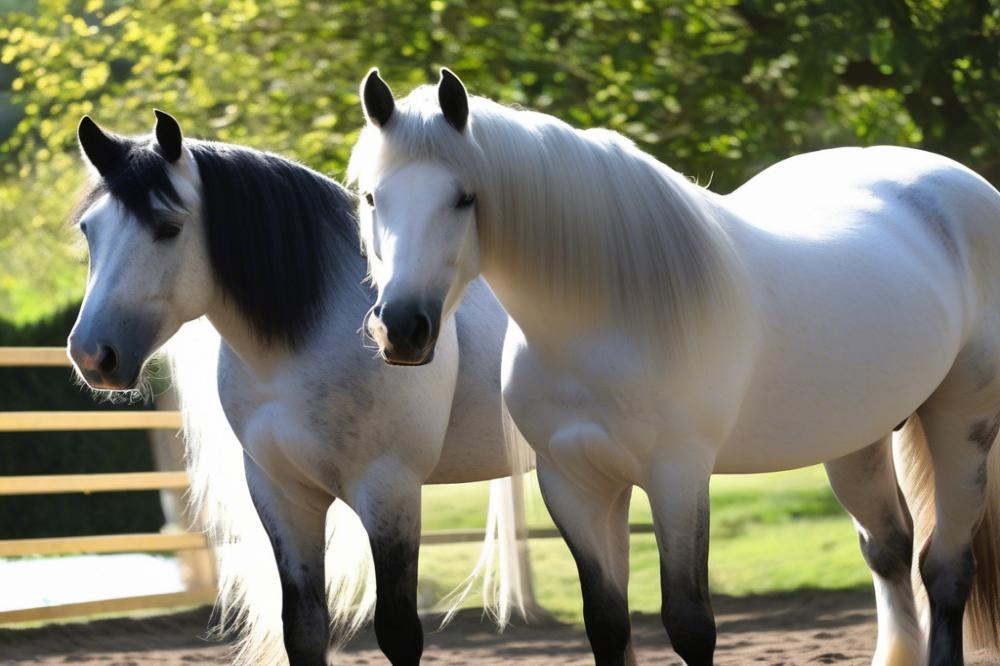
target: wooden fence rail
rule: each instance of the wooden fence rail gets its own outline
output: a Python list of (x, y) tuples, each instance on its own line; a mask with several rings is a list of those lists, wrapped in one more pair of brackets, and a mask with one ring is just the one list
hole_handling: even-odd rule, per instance
[(175, 411), (136, 410), (96, 410), (92, 411), (10, 411), (0, 412), (0, 432), (90, 431), (94, 430), (167, 429), (177, 430), (182, 426), (181, 415)]
[[(199, 533), (153, 533), (149, 534), (131, 534), (0, 540), (0, 557), (49, 556), (84, 553), (93, 554), (140, 552), (208, 552), (205, 537)], [(146, 410), (95, 410), (91, 411), (0, 411), (0, 432), (90, 431), (101, 430), (156, 429), (177, 430), (182, 426), (180, 412)], [(188, 475), (182, 471), (148, 471), (144, 472), (18, 476), (0, 476), (0, 496), (80, 492), (84, 493), (147, 490), (185, 490), (188, 486)], [(67, 604), (0, 612), (0, 624), (44, 621), (99, 614), (200, 605), (214, 602), (216, 594), (214, 583), (180, 592)], [(0, 367), (69, 367), (71, 363), (64, 348), (40, 347), (0, 348)]]
[(213, 588), (199, 588), (177, 592), (100, 600), (31, 608), (0, 612), (0, 625), (45, 622), (108, 614), (116, 614), (152, 610), (195, 607), (214, 603), (218, 592)]
[(155, 534), (126, 534), (68, 537), (21, 539), (0, 541), (0, 557), (18, 557), (38, 555), (101, 554), (139, 552), (169, 552), (194, 549), (207, 548), (205, 537), (200, 533)]
[(185, 471), (164, 471), (162, 472), (142, 472), (87, 474), (69, 474), (26, 476), (0, 476), (0, 496), (80, 492), (84, 493), (149, 490), (182, 490), (188, 488), (188, 477)]
[(59, 347), (9, 347), (0, 349), (0, 366), (5, 367), (68, 367), (72, 365), (65, 348)]

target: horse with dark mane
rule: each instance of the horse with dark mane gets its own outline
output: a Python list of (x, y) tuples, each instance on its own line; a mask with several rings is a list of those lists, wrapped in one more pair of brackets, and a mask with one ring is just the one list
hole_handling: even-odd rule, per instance
[[(238, 626), (243, 638), (237, 659), (247, 663), (324, 663), (330, 642), (342, 643), (373, 614), (379, 646), (394, 664), (417, 664), (424, 646), (416, 598), (422, 484), (496, 479), (510, 475), (518, 461), (505, 440), (499, 387), (501, 344), (507, 319), (484, 283), (473, 285), (468, 305), (434, 330), (439, 340), (435, 363), (396, 369), (372, 361), (372, 351), (359, 345), (358, 323), (374, 304), (357, 238), (354, 197), (334, 181), (283, 157), (238, 146), (185, 139), (173, 117), (159, 111), (153, 136), (123, 137), (104, 132), (87, 116), (79, 124), (79, 142), (96, 178), (76, 218), (90, 250), (90, 275), (82, 308), (69, 340), (70, 354), (81, 376), (94, 390), (116, 392), (136, 390), (148, 359), (181, 330), (170, 347), (185, 420), (193, 497), (204, 515), (220, 561), (220, 607), (224, 626)], [(479, 570), (491, 565), (494, 539), (501, 540), (501, 558), (514, 557), (513, 527), (502, 504), (512, 501), (509, 478), (492, 484), (488, 537)], [(520, 602), (518, 580), (499, 582), (494, 609), (502, 622)], [(501, 574), (518, 569), (501, 565)]]

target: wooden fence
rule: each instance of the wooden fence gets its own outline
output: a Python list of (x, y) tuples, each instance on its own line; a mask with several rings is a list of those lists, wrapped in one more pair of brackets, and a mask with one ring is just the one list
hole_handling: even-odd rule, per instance
[[(194, 533), (148, 533), (47, 538), (0, 540), (0, 557), (51, 556), (83, 553), (96, 554), (139, 552), (175, 552), (203, 551), (203, 558), (208, 546), (202, 534)], [(82, 493), (148, 490), (184, 490), (188, 485), (188, 475), (182, 471), (151, 471), (124, 473), (36, 475), (30, 476), (0, 476), (0, 496), (60, 493)], [(178, 430), (181, 426), (180, 414), (175, 411), (118, 411), (0, 411), (0, 432), (83, 431), (137, 429), (155, 429)], [(35, 621), (145, 609), (179, 607), (213, 603), (216, 593), (213, 582), (203, 583), (180, 592), (30, 608), (0, 612), (0, 624)], [(0, 348), (0, 367), (49, 367), (70, 365), (65, 348), (21, 347), (17, 348)]]

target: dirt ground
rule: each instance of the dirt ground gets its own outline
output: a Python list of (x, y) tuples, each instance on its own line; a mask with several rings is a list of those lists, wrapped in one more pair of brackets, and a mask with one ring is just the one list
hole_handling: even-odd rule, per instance
[[(867, 591), (811, 592), (738, 598), (717, 596), (714, 601), (719, 629), (717, 664), (787, 664), (869, 664), (875, 640), (875, 622), (872, 595)], [(117, 619), (23, 630), (0, 630), (0, 664), (87, 664), (91, 666), (146, 664), (179, 665), (227, 663), (227, 644), (205, 640), (204, 636), (209, 610), (203, 609), (181, 614), (140, 619)], [(530, 664), (593, 664), (582, 629), (560, 625), (513, 627), (500, 636), (480, 620), (478, 612), (465, 612), (442, 632), (428, 632), (423, 663), (486, 665), (515, 663)], [(634, 614), (633, 634), (640, 664), (681, 664), (671, 650), (657, 615)], [(363, 634), (332, 660), (338, 664), (386, 664), (370, 631)], [(984, 666), (991, 662), (982, 655), (969, 655), (969, 665)]]

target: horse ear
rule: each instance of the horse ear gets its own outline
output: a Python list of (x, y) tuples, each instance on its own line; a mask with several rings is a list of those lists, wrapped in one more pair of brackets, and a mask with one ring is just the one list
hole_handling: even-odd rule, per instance
[(438, 89), (438, 99), (445, 118), (449, 124), (459, 132), (463, 132), (467, 124), (469, 112), (468, 99), (466, 88), (458, 77), (447, 68), (442, 68)]
[(395, 103), (391, 89), (380, 76), (377, 68), (372, 68), (364, 79), (361, 88), (361, 93), (365, 115), (372, 124), (381, 128), (390, 120), (395, 108)]
[(154, 114), (156, 118), (156, 122), (154, 131), (161, 155), (170, 163), (176, 162), (182, 154), (182, 145), (183, 137), (181, 129), (175, 118), (169, 114), (158, 109), (154, 109)]
[(90, 162), (100, 175), (105, 176), (120, 162), (124, 155), (124, 146), (119, 138), (106, 134), (89, 116), (85, 115), (81, 119), (78, 128), (78, 142), (86, 158)]

